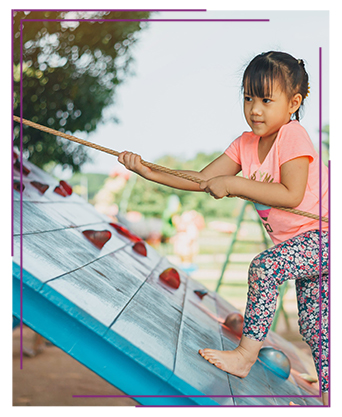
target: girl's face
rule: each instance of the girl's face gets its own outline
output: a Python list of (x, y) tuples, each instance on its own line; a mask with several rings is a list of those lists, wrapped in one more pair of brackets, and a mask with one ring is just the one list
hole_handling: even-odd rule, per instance
[(248, 124), (256, 135), (261, 137), (264, 139), (275, 139), (278, 132), (281, 127), (289, 122), (293, 113), (299, 108), (302, 98), (300, 94), (297, 94), (289, 100), (288, 96), (282, 91), (277, 82), (274, 82), (273, 90), (269, 97), (263, 97), (263, 98), (246, 94), (244, 94), (244, 114)]

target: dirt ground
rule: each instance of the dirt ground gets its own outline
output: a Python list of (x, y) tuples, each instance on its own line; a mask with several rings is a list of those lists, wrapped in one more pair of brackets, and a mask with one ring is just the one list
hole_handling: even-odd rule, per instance
[[(13, 406), (134, 406), (139, 403), (130, 398), (73, 398), (73, 395), (126, 395), (55, 346), (49, 345), (40, 353), (34, 357), (23, 356), (23, 366), (20, 370), (20, 330), (18, 326), (13, 332)], [(23, 332), (23, 347), (30, 348), (34, 345), (35, 333), (24, 325)]]

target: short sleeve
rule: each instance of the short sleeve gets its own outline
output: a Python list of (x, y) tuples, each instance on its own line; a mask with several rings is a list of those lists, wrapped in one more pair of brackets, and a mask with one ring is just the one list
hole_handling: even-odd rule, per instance
[(241, 159), (240, 155), (241, 145), (241, 135), (240, 137), (234, 140), (225, 151), (225, 154), (229, 156), (233, 161), (240, 165), (241, 165)]
[(279, 146), (278, 150), (279, 154), (279, 166), (293, 159), (305, 156), (309, 156), (309, 161), (310, 163), (314, 160), (316, 153), (311, 140), (305, 129), (296, 121), (294, 121), (289, 124), (284, 126), (282, 130), (281, 134), (279, 138)]

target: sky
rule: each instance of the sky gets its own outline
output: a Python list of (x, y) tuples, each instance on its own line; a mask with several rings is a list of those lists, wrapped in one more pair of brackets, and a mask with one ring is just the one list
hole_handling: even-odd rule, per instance
[[(129, 150), (141, 155), (143, 159), (152, 162), (163, 155), (170, 154), (180, 158), (192, 158), (199, 152), (211, 153), (217, 151), (224, 151), (229, 144), (244, 131), (250, 129), (244, 119), (242, 107), (241, 81), (244, 68), (255, 55), (271, 50), (281, 50), (304, 60), (310, 81), (310, 94), (306, 101), (301, 122), (308, 132), (315, 146), (319, 144), (319, 47), (322, 52), (323, 113), (322, 117), (323, 125), (329, 124), (329, 11), (262, 11), (162, 12), (152, 15), (152, 18), (165, 19), (269, 19), (269, 22), (150, 22), (148, 28), (141, 32), (133, 51), (135, 76), (128, 77), (116, 91), (114, 106), (106, 109), (105, 114), (113, 114), (120, 120), (119, 124), (109, 122), (99, 125), (95, 132), (88, 135), (84, 132), (76, 132), (75, 135), (118, 151)], [(85, 164), (81, 172), (99, 172), (107, 174), (118, 164), (115, 157), (90, 149), (93, 162)], [(67, 178), (71, 174), (66, 171), (58, 174)]]

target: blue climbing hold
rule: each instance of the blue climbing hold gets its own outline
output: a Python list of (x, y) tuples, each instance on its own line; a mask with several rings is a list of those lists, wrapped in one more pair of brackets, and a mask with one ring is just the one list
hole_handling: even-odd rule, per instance
[(282, 378), (287, 379), (290, 374), (291, 366), (290, 362), (288, 358), (282, 351), (275, 349), (271, 347), (265, 347), (260, 350), (259, 355), (259, 359), (263, 364), (277, 375)]

